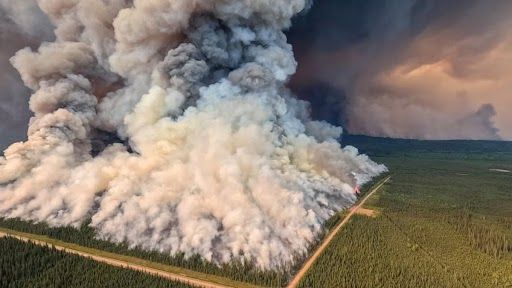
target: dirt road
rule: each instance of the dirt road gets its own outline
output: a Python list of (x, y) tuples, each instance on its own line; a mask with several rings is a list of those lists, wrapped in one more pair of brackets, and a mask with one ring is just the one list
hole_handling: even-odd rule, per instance
[[(125, 268), (150, 274), (165, 278), (174, 281), (188, 284), (192, 286), (207, 288), (226, 288), (232, 286), (225, 286), (189, 277), (184, 275), (176, 274), (131, 263), (115, 259), (95, 255), (59, 246), (55, 245), (53, 246), (58, 250), (77, 255), (89, 258), (96, 261), (118, 267)], [(45, 246), (49, 246), (49, 244), (45, 242), (32, 239), (11, 234), (0, 232), (0, 238), (9, 236), (26, 242), (30, 241), (38, 245)]]
[(355, 206), (351, 209), (349, 213), (333, 230), (323, 241), (321, 245), (317, 249), (315, 252), (305, 263), (292, 280), (286, 288), (296, 288), (301, 280), (317, 259), (328, 246), (330, 242), (334, 239), (335, 235), (346, 225), (353, 215), (357, 213), (357, 212), (373, 194), (379, 190), (392, 176), (389, 176), (385, 179), (376, 187), (369, 193)]

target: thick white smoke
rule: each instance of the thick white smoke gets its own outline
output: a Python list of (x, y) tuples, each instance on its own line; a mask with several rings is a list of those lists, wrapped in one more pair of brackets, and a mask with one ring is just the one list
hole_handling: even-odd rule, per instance
[[(42, 221), (56, 226), (79, 225), (89, 218), (101, 238), (169, 253), (184, 252), (188, 255), (197, 254), (218, 263), (244, 258), (252, 260), (261, 268), (272, 268), (291, 263), (295, 254), (302, 253), (320, 231), (322, 223), (336, 211), (352, 204), (356, 200), (352, 189), (386, 170), (351, 147), (342, 148), (337, 141), (342, 129), (309, 119), (307, 103), (294, 99), (284, 85), (297, 66), (282, 30), (289, 26), (292, 17), (304, 9), (306, 0), (162, 0), (158, 1), (86, 0), (39, 0), (39, 4), (56, 26), (56, 42), (43, 44), (38, 51), (21, 50), (11, 59), (27, 86), (35, 91), (29, 104), (35, 115), (31, 122), (27, 142), (13, 144), (0, 159), (0, 216)], [(116, 133), (125, 144), (110, 144), (97, 156), (92, 151), (94, 137), (100, 130)]]

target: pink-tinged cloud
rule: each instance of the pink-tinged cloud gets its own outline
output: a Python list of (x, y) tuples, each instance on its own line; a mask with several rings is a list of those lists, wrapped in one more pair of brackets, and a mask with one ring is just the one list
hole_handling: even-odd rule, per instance
[[(344, 98), (340, 103), (340, 113), (346, 121), (345, 125), (350, 132), (370, 135), (427, 139), (512, 139), (512, 114), (508, 110), (512, 103), (512, 16), (512, 1), (471, 1), (450, 10), (443, 1), (403, 1), (402, 5), (381, 7), (383, 11), (376, 16), (364, 39), (325, 49), (315, 48), (314, 44), (304, 43), (297, 51), (299, 62), (299, 72), (293, 81), (294, 87), (302, 87), (320, 82), (327, 83), (343, 92)], [(437, 8), (436, 3), (442, 8), (439, 13), (428, 12)], [(425, 23), (414, 23), (423, 17), (427, 19)], [(335, 30), (340, 27), (330, 27)]]

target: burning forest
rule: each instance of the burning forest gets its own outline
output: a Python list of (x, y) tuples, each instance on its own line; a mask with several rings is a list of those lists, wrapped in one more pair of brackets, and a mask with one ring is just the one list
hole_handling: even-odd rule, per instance
[(305, 253), (308, 246), (322, 230), (322, 224), (337, 211), (353, 204), (356, 199), (354, 189), (387, 170), (351, 146), (344, 147), (338, 142), (343, 129), (310, 118), (308, 103), (295, 97), (285, 86), (298, 67), (283, 31), (290, 27), (292, 18), (309, 6), (307, 0), (176, 0), (172, 1), (86, 0), (39, 0), (38, 4), (55, 26), (56, 41), (43, 43), (37, 50), (25, 48), (11, 57), (11, 62), (33, 93), (30, 99), (30, 108), (34, 115), (30, 123), (27, 142), (12, 144), (0, 159), (0, 217), (21, 219), (47, 223), (53, 226), (78, 226), (89, 220), (99, 238), (172, 254), (199, 255), (215, 263), (226, 263), (235, 260), (249, 260), (265, 270), (291, 264), (296, 254)]

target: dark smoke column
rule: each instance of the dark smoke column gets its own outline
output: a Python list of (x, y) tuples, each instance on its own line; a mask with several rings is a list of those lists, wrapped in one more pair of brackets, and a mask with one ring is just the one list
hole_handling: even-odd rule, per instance
[[(290, 25), (290, 19), (305, 8), (304, 0), (144, 1), (39, 1), (56, 26), (57, 41), (42, 46), (37, 52), (22, 49), (12, 60), (28, 87), (35, 91), (30, 104), (36, 116), (31, 124), (28, 142), (11, 146), (0, 161), (0, 216), (44, 221), (56, 226), (79, 225), (89, 218), (99, 237), (117, 242), (127, 241), (130, 245), (172, 253), (199, 254), (208, 260), (223, 263), (236, 259), (247, 259), (266, 269), (291, 264), (294, 255), (305, 252), (307, 245), (321, 229), (321, 224), (335, 212), (353, 203), (356, 198), (352, 189), (386, 170), (352, 147), (342, 148), (337, 141), (342, 129), (323, 122), (309, 120), (306, 103), (294, 98), (284, 85), (297, 68), (291, 48), (282, 30)], [(116, 133), (128, 145), (111, 144), (97, 156), (92, 156), (92, 136), (101, 132)], [(97, 84), (113, 91), (99, 98)]]

